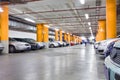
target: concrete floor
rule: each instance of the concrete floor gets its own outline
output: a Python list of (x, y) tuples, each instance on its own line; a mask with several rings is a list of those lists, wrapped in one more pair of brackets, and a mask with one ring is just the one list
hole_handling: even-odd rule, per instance
[(47, 49), (36, 51), (29, 52), (23, 53), (12, 54), (8, 55), (4, 55), (0, 56), (0, 80), (105, 80), (104, 73), (104, 71), (103, 60), (96, 54), (92, 45), (87, 45), (86, 49), (84, 46), (77, 45), (79, 46), (69, 47), (59, 48), (51, 49)]

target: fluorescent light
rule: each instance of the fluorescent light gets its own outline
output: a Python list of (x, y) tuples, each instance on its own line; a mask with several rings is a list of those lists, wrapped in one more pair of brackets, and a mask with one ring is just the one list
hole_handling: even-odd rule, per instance
[(91, 27), (88, 28), (91, 30)]
[(89, 27), (91, 24), (89, 21), (88, 23)]
[(35, 23), (35, 21), (31, 19), (27, 18), (24, 18), (25, 20), (31, 22)]
[(86, 19), (89, 19), (89, 14), (85, 14)]
[(62, 33), (65, 33), (65, 31), (62, 31)]
[(81, 5), (82, 4), (85, 4), (85, 0), (80, 0)]
[(3, 10), (0, 6), (0, 12), (3, 12)]

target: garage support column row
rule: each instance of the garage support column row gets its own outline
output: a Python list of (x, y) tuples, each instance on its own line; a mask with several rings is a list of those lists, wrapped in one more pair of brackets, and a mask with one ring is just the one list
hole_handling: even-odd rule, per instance
[(107, 30), (106, 35), (107, 39), (111, 38), (115, 38), (117, 34), (116, 27), (117, 26), (116, 23), (117, 23), (116, 20), (116, 15), (117, 17), (116, 11), (117, 13), (116, 6), (116, 0), (106, 0), (106, 25), (107, 23), (106, 30)]
[(2, 53), (4, 54), (8, 54), (9, 53), (8, 44), (9, 46), (8, 35), (8, 27), (9, 17), (8, 12), (9, 14), (8, 10), (8, 6), (2, 6), (3, 12), (0, 13), (0, 40), (4, 47), (4, 49)]
[(45, 42), (46, 48), (48, 48), (48, 31), (49, 31), (48, 27), (44, 26), (44, 24), (38, 24), (36, 25), (37, 29), (37, 42)]

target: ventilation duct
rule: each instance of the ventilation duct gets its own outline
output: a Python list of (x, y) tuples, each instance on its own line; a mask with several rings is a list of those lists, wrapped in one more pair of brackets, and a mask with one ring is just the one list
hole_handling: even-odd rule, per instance
[[(0, 4), (3, 4), (3, 5), (6, 4), (26, 4), (27, 2), (40, 1), (42, 0), (0, 0)], [(2, 2), (3, 3), (1, 3), (1, 2)]]

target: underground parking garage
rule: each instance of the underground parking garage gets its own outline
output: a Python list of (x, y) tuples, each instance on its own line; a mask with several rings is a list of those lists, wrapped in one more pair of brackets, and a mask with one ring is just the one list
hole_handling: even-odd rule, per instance
[(0, 58), (0, 80), (120, 80), (120, 0), (0, 0)]

